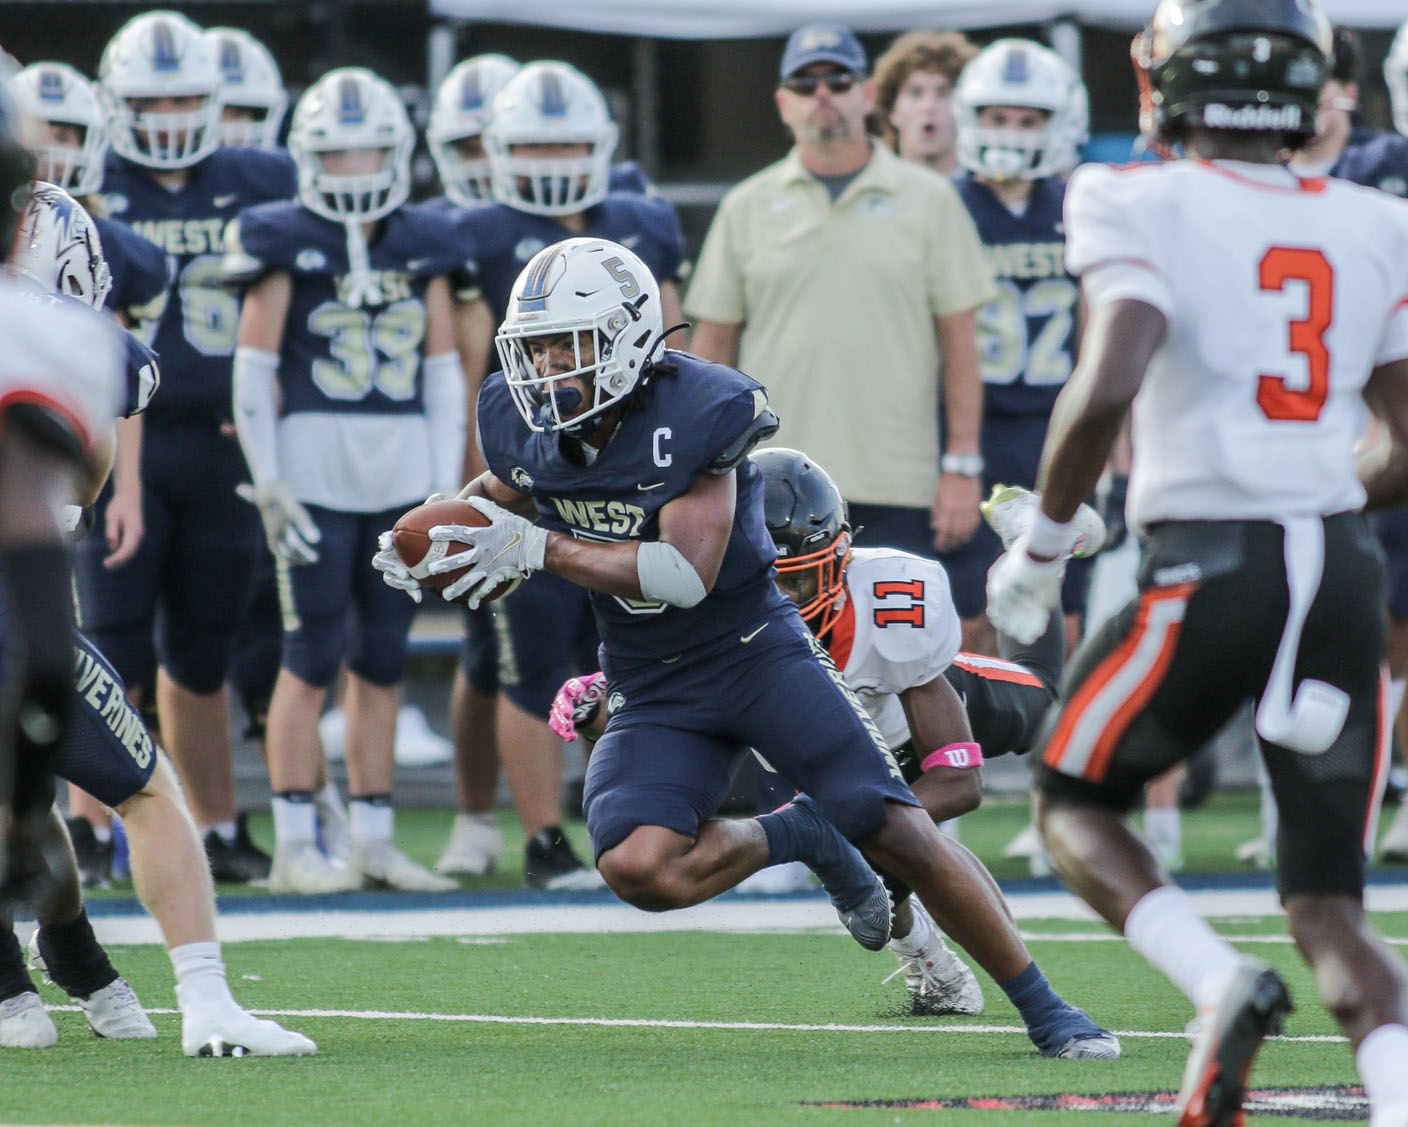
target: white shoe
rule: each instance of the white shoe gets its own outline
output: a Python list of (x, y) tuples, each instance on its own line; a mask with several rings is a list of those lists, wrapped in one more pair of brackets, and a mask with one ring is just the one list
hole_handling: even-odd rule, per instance
[(299, 1033), (285, 1029), (275, 1022), (257, 1018), (238, 1006), (221, 1010), (188, 1008), (182, 998), (182, 987), (178, 985), (176, 990), (183, 1014), (182, 1051), (189, 1057), (302, 1056), (316, 1054), (317, 1046), (311, 1039)]
[(269, 880), (269, 891), (277, 893), (325, 893), (355, 890), (361, 887), (360, 877), (347, 866), (326, 856), (311, 842), (276, 844)]
[(1236, 848), (1235, 857), (1240, 862), (1253, 864), (1259, 868), (1270, 868), (1273, 862), (1274, 852), (1272, 845), (1263, 837), (1259, 836), (1243, 843)]
[(17, 1048), (42, 1048), (55, 1046), (58, 1038), (57, 1030), (38, 994), (30, 990), (0, 1001), (0, 1047)]
[(346, 718), (344, 710), (340, 708), (333, 708), (322, 715), (318, 723), (319, 735), (325, 757), (330, 761), (341, 761), (345, 759), (346, 743)]
[[(1002, 540), (1004, 548), (1009, 548), (1030, 526), (1039, 504), (1038, 495), (1024, 487), (995, 484), (990, 497), (979, 506), (984, 518)], [(1070, 553), (1070, 557), (1083, 558), (1094, 555), (1103, 547), (1106, 539), (1106, 528), (1103, 520), (1091, 506), (1081, 503), (1073, 519), (1078, 535)]]
[(1380, 842), (1380, 858), (1384, 861), (1401, 863), (1408, 862), (1408, 796), (1401, 802), (1391, 823)]
[(502, 836), (493, 813), (473, 814), (460, 812), (456, 815), (448, 842), (434, 868), (438, 873), (482, 876), (492, 872), (497, 866), (502, 847)]
[(945, 943), (935, 931), (935, 943), (912, 954), (897, 950), (895, 940), (889, 946), (899, 961), (899, 967), (890, 977), (903, 972), (912, 1001), (912, 1009), (915, 1014), (932, 1015), (956, 1014), (977, 1015), (984, 1011), (984, 996), (974, 973)]
[(816, 881), (810, 869), (803, 862), (791, 862), (760, 869), (735, 886), (734, 891), (744, 895), (783, 895), (816, 888)]
[(434, 765), (449, 762), (453, 756), (453, 743), (433, 730), (422, 711), (413, 705), (404, 705), (399, 710), (395, 729), (394, 758), (397, 765), (413, 767)]
[(113, 1039), (151, 1039), (157, 1037), (157, 1032), (132, 988), (121, 976), (109, 985), (87, 996), (73, 998), (82, 1009), (94, 1034), (99, 1037)]
[(1035, 824), (1030, 822), (1002, 849), (1002, 857), (1012, 859), (1029, 858), (1036, 855), (1041, 849), (1041, 840)]
[(458, 889), (458, 882), (449, 877), (437, 875), (396, 849), (390, 840), (359, 840), (354, 838), (349, 845), (348, 868), (368, 883), (406, 891), (438, 892)]

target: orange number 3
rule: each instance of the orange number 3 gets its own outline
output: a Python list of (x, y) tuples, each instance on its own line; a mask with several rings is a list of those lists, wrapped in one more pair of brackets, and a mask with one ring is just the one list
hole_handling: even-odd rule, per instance
[(1309, 383), (1303, 390), (1291, 389), (1281, 375), (1259, 374), (1256, 403), (1271, 420), (1309, 422), (1319, 418), (1329, 391), (1329, 353), (1324, 340), (1324, 333), (1331, 323), (1333, 312), (1333, 268), (1320, 250), (1272, 246), (1261, 259), (1259, 270), (1260, 289), (1264, 291), (1281, 291), (1288, 280), (1306, 283), (1308, 291), (1307, 316), (1289, 323), (1289, 350), (1303, 355), (1307, 360)]

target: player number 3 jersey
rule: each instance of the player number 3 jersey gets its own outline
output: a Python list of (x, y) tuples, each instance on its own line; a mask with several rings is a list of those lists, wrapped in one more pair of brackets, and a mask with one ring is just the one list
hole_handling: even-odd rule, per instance
[(1356, 509), (1365, 499), (1354, 468), (1353, 447), (1367, 420), (1361, 392), (1374, 366), (1408, 355), (1408, 216), (1401, 200), (1337, 180), (1302, 180), (1282, 167), (1231, 162), (1183, 161), (1116, 168), (1088, 165), (1074, 173), (1066, 198), (1067, 266), (1080, 277), (1091, 307), (1128, 297), (1163, 311), (1169, 326), (1133, 405), (1133, 459), (1127, 516), (1136, 528), (1169, 519), (1278, 519)]

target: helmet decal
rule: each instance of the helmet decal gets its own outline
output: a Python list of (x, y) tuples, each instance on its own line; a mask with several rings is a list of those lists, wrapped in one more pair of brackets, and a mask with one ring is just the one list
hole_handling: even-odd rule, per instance
[(152, 53), (153, 68), (158, 72), (178, 72), (181, 65), (181, 57), (176, 45), (174, 33), (169, 23), (160, 19), (153, 24)]

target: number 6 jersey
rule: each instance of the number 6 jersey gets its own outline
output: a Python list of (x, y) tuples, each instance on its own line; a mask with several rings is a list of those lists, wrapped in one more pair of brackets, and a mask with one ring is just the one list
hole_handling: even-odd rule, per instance
[(1085, 165), (1072, 177), (1066, 199), (1067, 261), (1092, 307), (1121, 299), (1136, 299), (1158, 308), (1167, 318), (1167, 332), (1133, 405), (1133, 458), (1127, 516), (1135, 528), (1170, 519), (1279, 519), (1357, 509), (1365, 498), (1354, 468), (1353, 447), (1367, 420), (1361, 392), (1374, 366), (1408, 355), (1408, 207), (1393, 197), (1338, 180), (1300, 179), (1283, 167), (1239, 162), (1184, 160), (1119, 168)]

